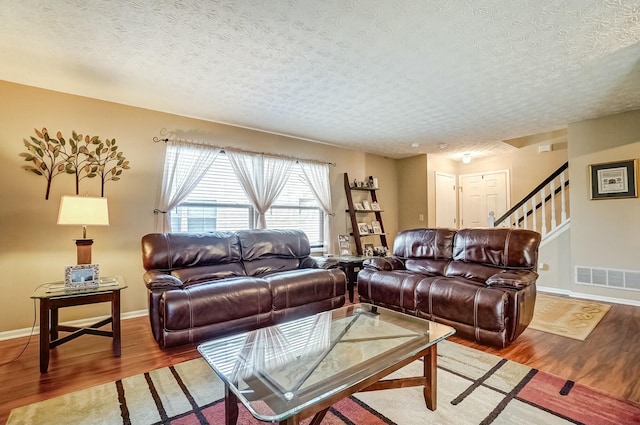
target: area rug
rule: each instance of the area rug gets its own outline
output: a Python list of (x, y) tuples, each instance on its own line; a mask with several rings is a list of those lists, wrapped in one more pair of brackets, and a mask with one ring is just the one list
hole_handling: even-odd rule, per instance
[[(417, 387), (361, 393), (357, 394), (334, 405), (323, 421), (322, 425), (376, 425), (453, 424), (457, 425), (502, 424), (636, 424), (640, 423), (640, 405), (614, 398), (584, 386), (493, 355), (444, 340), (438, 347), (438, 409), (433, 412), (426, 409), (421, 388)], [(9, 416), (7, 425), (28, 424), (106, 425), (117, 424), (169, 424), (173, 425), (224, 424), (224, 387), (202, 358), (183, 363), (14, 409)], [(416, 361), (389, 377), (421, 375), (422, 362)], [(261, 425), (241, 406), (238, 425)]]
[(537, 294), (536, 302), (533, 319), (528, 328), (530, 328), (583, 341), (587, 338), (609, 310), (611, 306), (593, 301), (583, 300), (573, 298), (554, 296), (543, 294)]

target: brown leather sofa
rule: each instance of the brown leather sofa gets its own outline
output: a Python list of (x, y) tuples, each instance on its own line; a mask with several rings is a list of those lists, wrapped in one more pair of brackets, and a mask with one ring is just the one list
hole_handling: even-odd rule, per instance
[(142, 239), (144, 282), (148, 289), (149, 301), (149, 316), (154, 337), (162, 348), (200, 341), (231, 333), (251, 330), (295, 318), (340, 307), (345, 303), (345, 275), (341, 270), (320, 268), (310, 255), (309, 240), (301, 230), (248, 230), (233, 232), (217, 232), (198, 234), (176, 233), (157, 233), (145, 235)]
[(540, 234), (529, 230), (496, 228), (492, 229), (464, 229), (459, 231), (447, 229), (416, 229), (399, 232), (395, 240), (392, 257), (365, 260), (363, 269), (358, 273), (358, 292), (360, 301), (386, 307), (452, 326), (461, 337), (497, 347), (506, 347), (524, 331), (532, 319), (536, 295), (536, 269)]

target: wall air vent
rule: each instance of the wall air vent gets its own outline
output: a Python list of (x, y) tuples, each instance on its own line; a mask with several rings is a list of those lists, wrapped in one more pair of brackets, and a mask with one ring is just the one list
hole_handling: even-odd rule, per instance
[(610, 287), (613, 288), (640, 291), (640, 271), (634, 271), (611, 269), (576, 266), (575, 271), (575, 282), (579, 284)]

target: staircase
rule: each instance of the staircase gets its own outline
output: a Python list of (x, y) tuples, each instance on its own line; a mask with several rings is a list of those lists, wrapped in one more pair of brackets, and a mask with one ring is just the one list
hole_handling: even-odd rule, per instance
[(490, 212), (489, 219), (489, 226), (528, 229), (541, 233), (543, 242), (551, 239), (568, 227), (570, 221), (569, 206), (569, 195), (568, 162), (566, 162), (508, 211), (497, 219)]

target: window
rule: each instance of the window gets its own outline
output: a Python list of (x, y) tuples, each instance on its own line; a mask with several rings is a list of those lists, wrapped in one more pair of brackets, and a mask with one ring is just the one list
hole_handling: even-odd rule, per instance
[[(226, 155), (218, 155), (212, 166), (197, 186), (170, 214), (171, 232), (204, 232), (217, 230), (226, 231), (252, 228), (257, 214), (237, 179)], [(309, 186), (300, 166), (296, 164), (292, 169), (285, 187), (266, 214), (267, 227), (275, 229), (302, 229), (307, 235), (312, 247), (322, 247), (324, 235), (325, 215)]]

